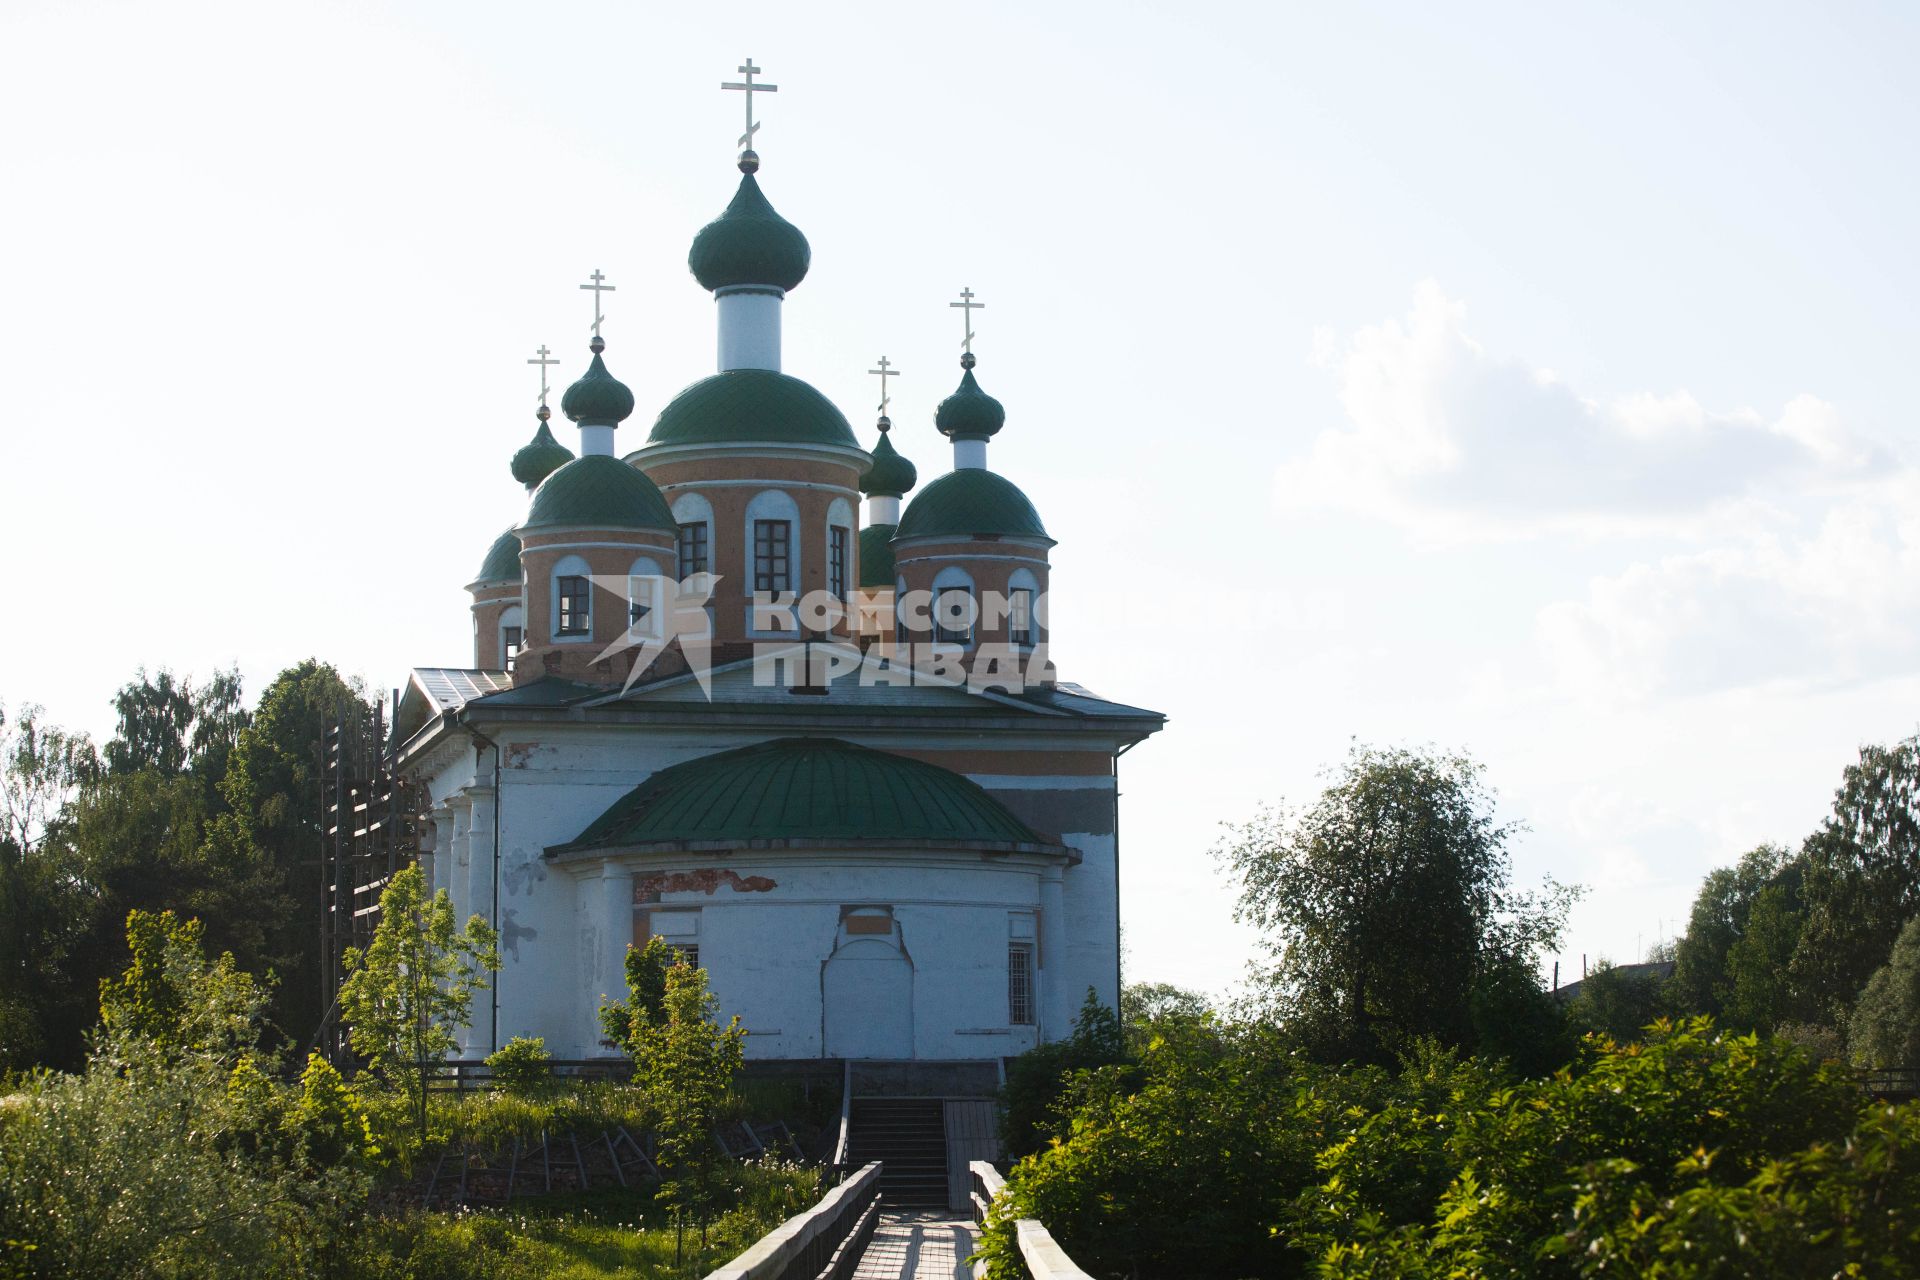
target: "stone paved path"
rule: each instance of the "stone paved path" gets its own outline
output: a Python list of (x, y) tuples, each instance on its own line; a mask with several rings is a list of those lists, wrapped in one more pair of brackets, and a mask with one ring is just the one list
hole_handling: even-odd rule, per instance
[(854, 1274), (854, 1280), (971, 1280), (972, 1272), (966, 1260), (976, 1246), (976, 1228), (970, 1219), (954, 1213), (884, 1212)]

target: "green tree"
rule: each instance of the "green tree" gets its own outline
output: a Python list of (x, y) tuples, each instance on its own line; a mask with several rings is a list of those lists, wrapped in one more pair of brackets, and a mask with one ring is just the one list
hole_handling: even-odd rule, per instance
[(663, 938), (654, 935), (642, 946), (629, 946), (624, 956), (623, 967), (628, 996), (626, 1000), (603, 1002), (599, 1010), (599, 1018), (605, 1041), (625, 1052), (638, 1063), (643, 1051), (642, 1032), (663, 1016), (667, 985), (667, 973), (677, 960), (674, 950)]
[(1602, 956), (1582, 981), (1578, 994), (1568, 1005), (1568, 1020), (1579, 1030), (1607, 1036), (1622, 1043), (1640, 1040), (1643, 1030), (1667, 1014), (1666, 981), (1655, 973), (1633, 968), (1616, 966)]
[(472, 915), (463, 929), (456, 926), (453, 907), (445, 889), (428, 898), (420, 868), (416, 864), (397, 871), (381, 895), (379, 924), (367, 949), (349, 948), (344, 957), (348, 976), (340, 989), (340, 1005), (353, 1048), (391, 1085), (403, 1090), (416, 1121), (416, 1137), (424, 1143), (427, 1133), (427, 1088), (434, 1070), (457, 1045), (456, 1029), (469, 1025), (472, 994), (489, 986), (485, 974), (499, 967), (495, 934), (482, 916)]
[(1905, 925), (1884, 964), (1869, 979), (1853, 1011), (1849, 1028), (1849, 1046), (1855, 1062), (1862, 1067), (1920, 1067), (1920, 916)]
[(227, 1069), (257, 1045), (266, 995), (261, 984), (236, 966), (229, 952), (209, 961), (204, 946), (204, 930), (198, 920), (181, 921), (170, 911), (151, 913), (134, 909), (125, 923), (131, 964), (119, 977), (101, 982), (100, 1012), (103, 1041), (115, 1057), (148, 1059), (164, 1064), (190, 1054), (204, 1057)]
[[(1061, 1109), (1076, 1073), (1129, 1061), (1128, 1033), (1113, 1010), (1103, 1005), (1090, 986), (1068, 1037), (1039, 1045), (1007, 1061), (1001, 1097), (1000, 1136), (1007, 1157), (1016, 1159), (1044, 1148), (1048, 1142), (1064, 1133), (1068, 1122)], [(1163, 1026), (1183, 1020), (1170, 1017), (1155, 1025)]]
[(251, 719), (236, 731), (219, 784), (221, 811), (205, 832), (209, 860), (233, 873), (258, 878), (252, 918), (259, 929), (258, 967), (269, 967), (281, 978), (269, 1016), (290, 1041), (306, 1042), (323, 1016), (321, 969), (312, 902), (323, 850), (321, 740), (327, 722), (345, 722), (350, 734), (371, 746), (373, 711), (359, 683), (347, 681), (330, 665), (309, 658), (281, 672), (266, 689)]
[(718, 1150), (712, 1137), (718, 1114), (744, 1061), (744, 1032), (736, 1016), (723, 1027), (718, 1021), (718, 1002), (709, 991), (705, 972), (678, 958), (666, 971), (658, 1016), (636, 1018), (632, 1044), (641, 1088), (656, 1119), (658, 1159), (664, 1177), (659, 1197), (673, 1208), (682, 1235), (687, 1217), (696, 1216), (704, 1227), (715, 1200), (714, 1175)]
[(1722, 1019), (1733, 1027), (1769, 1032), (1788, 1022), (1805, 1021), (1818, 1014), (1803, 997), (1789, 969), (1804, 930), (1805, 916), (1799, 893), (1798, 863), (1754, 895), (1743, 931), (1727, 952), (1726, 962), (1727, 980), (1722, 1001)]
[(1733, 866), (1717, 868), (1705, 877), (1692, 905), (1686, 932), (1677, 942), (1673, 995), (1676, 1004), (1689, 1012), (1722, 1015), (1732, 984), (1728, 969), (1728, 955), (1746, 932), (1754, 902), (1763, 890), (1787, 877), (1793, 899), (1797, 903), (1801, 869), (1795, 856), (1783, 846), (1765, 843), (1744, 854)]
[(1472, 995), (1476, 981), (1491, 963), (1514, 958), (1529, 960), (1556, 943), (1574, 892), (1549, 881), (1537, 895), (1512, 889), (1507, 845), (1518, 826), (1498, 823), (1478, 765), (1462, 756), (1356, 746), (1314, 804), (1297, 812), (1266, 810), (1236, 829), (1215, 850), (1240, 885), (1236, 918), (1258, 926), (1272, 963), (1263, 976), (1270, 997), (1305, 1043), (1327, 1058), (1386, 1061), (1397, 1046), (1428, 1036), (1456, 1046), (1473, 1040)]
[(1841, 1026), (1866, 980), (1885, 959), (1905, 923), (1920, 913), (1920, 736), (1886, 747), (1863, 747), (1859, 761), (1847, 768), (1830, 817), (1804, 846), (1806, 922), (1792, 961), (1792, 976), (1828, 1023)]

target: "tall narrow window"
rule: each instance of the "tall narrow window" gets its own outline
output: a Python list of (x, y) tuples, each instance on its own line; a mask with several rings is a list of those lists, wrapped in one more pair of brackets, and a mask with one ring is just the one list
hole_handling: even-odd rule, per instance
[(708, 524), (703, 521), (679, 525), (678, 546), (678, 576), (683, 581), (695, 574), (709, 572)]
[(1016, 1026), (1033, 1025), (1034, 1019), (1032, 949), (1030, 944), (1014, 943), (1009, 945), (1008, 962), (1009, 986), (1009, 1023)]
[(790, 549), (791, 523), (784, 520), (755, 520), (754, 525), (754, 589), (761, 592), (783, 593), (792, 590)]
[(939, 590), (935, 603), (935, 640), (939, 643), (965, 645), (971, 642), (975, 608), (971, 589), (964, 587), (949, 587)]
[(1033, 591), (1029, 588), (1021, 587), (1010, 590), (1009, 595), (1008, 631), (1010, 643), (1019, 646), (1032, 646), (1035, 642), (1032, 616), (1033, 612)]
[(522, 628), (518, 626), (507, 626), (502, 629), (503, 643), (503, 665), (510, 669), (522, 646)]
[(829, 563), (829, 590), (836, 600), (844, 601), (848, 595), (849, 563), (849, 530), (840, 526), (833, 526), (830, 530)]
[(583, 636), (591, 633), (589, 581), (585, 576), (568, 575), (557, 578), (558, 610), (556, 636)]

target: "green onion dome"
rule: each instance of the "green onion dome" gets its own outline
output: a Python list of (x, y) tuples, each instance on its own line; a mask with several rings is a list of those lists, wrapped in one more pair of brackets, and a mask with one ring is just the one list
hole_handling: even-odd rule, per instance
[(928, 846), (1057, 847), (1029, 827), (977, 783), (939, 766), (832, 738), (790, 736), (696, 758), (657, 771), (596, 818), (573, 841), (547, 849), (549, 855), (658, 844), (721, 844), (741, 846), (790, 841), (833, 841), (864, 845), (882, 842)]
[(528, 518), (520, 527), (520, 533), (547, 527), (582, 526), (603, 529), (643, 529), (677, 533), (678, 528), (667, 502), (653, 481), (631, 466), (610, 455), (587, 455), (564, 465), (550, 475), (534, 493)]
[(586, 373), (565, 390), (562, 400), (562, 410), (571, 421), (583, 426), (597, 425), (616, 426), (630, 416), (636, 406), (632, 391), (608, 372), (601, 357), (605, 344), (597, 334), (589, 345), (594, 356)]
[(891, 445), (888, 433), (891, 425), (890, 420), (884, 416), (879, 419), (880, 437), (871, 451), (872, 464), (860, 480), (859, 487), (863, 494), (902, 497), (916, 485), (917, 473), (914, 465), (899, 454)]
[(803, 281), (810, 264), (810, 246), (799, 229), (781, 217), (762, 194), (752, 171), (744, 171), (737, 193), (724, 213), (697, 233), (689, 254), (688, 265), (701, 286), (711, 291), (737, 286), (762, 285), (790, 291)]
[(649, 445), (678, 445), (724, 443), (819, 444), (859, 449), (856, 436), (843, 414), (820, 392), (802, 380), (771, 370), (742, 368), (725, 371), (700, 380), (683, 390), (661, 411), (649, 435)]
[(536, 414), (540, 424), (533, 439), (514, 454), (511, 465), (513, 477), (528, 488), (536, 486), (554, 471), (574, 459), (574, 453), (555, 439), (548, 425), (552, 413), (543, 403)]
[(509, 529), (498, 537), (491, 546), (475, 580), (475, 585), (517, 584), (521, 579), (521, 544), (516, 531)]
[(896, 528), (891, 525), (868, 525), (861, 529), (858, 536), (858, 585), (863, 589), (896, 587), (895, 557), (891, 544)]
[(1032, 503), (1011, 481), (996, 473), (980, 468), (961, 468), (935, 479), (906, 506), (894, 535), (896, 540), (925, 537), (972, 538), (980, 535), (1033, 537), (1050, 540)]
[(969, 353), (962, 357), (963, 377), (956, 392), (941, 402), (936, 411), (936, 425), (938, 430), (951, 439), (988, 439), (1000, 430), (1005, 420), (1005, 411), (1001, 403), (981, 390), (973, 374), (974, 357)]

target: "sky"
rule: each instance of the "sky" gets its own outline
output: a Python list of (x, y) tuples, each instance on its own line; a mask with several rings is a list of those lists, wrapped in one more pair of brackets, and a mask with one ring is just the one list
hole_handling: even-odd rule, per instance
[(533, 347), (552, 346), (562, 386), (585, 367), (591, 270), (607, 273), (607, 362), (639, 399), (618, 447), (637, 447), (656, 408), (713, 367), (712, 303), (684, 267), (690, 237), (731, 198), (741, 95), (718, 90), (749, 53), (779, 93), (760, 98), (762, 189), (813, 244), (813, 270), (785, 305), (785, 361), (871, 434), (874, 360), (894, 361), (894, 443), (929, 479), (950, 464), (931, 411), (958, 380), (958, 290), (975, 289), (980, 381), (1009, 411), (989, 462), (1029, 493), (1053, 535), (1052, 654), (1066, 679), (1169, 716), (1168, 728), (1121, 761), (1127, 976), (1228, 992), (1255, 948), (1210, 850), (1262, 804), (1306, 804), (1355, 741), (1470, 753), (1513, 822), (1515, 881), (1583, 884), (1559, 964), (1632, 959), (1680, 926), (1701, 876), (1762, 841), (1796, 842), (1816, 827), (1857, 748), (1920, 729), (1920, 441), (1911, 371), (1920, 333), (1920, 184), (1912, 179), (1920, 24), (1912, 8), (1852, 5), (900, 4), (9, 3), (0, 9), (1, 339), (10, 425), (0, 436), (0, 517), (10, 549), (11, 623), (0, 630), (0, 699), (106, 737), (112, 692), (143, 666), (199, 676), (236, 663), (252, 691), (308, 655), (391, 689), (410, 667), (470, 662), (466, 582), (524, 502), (506, 464), (534, 427)]

